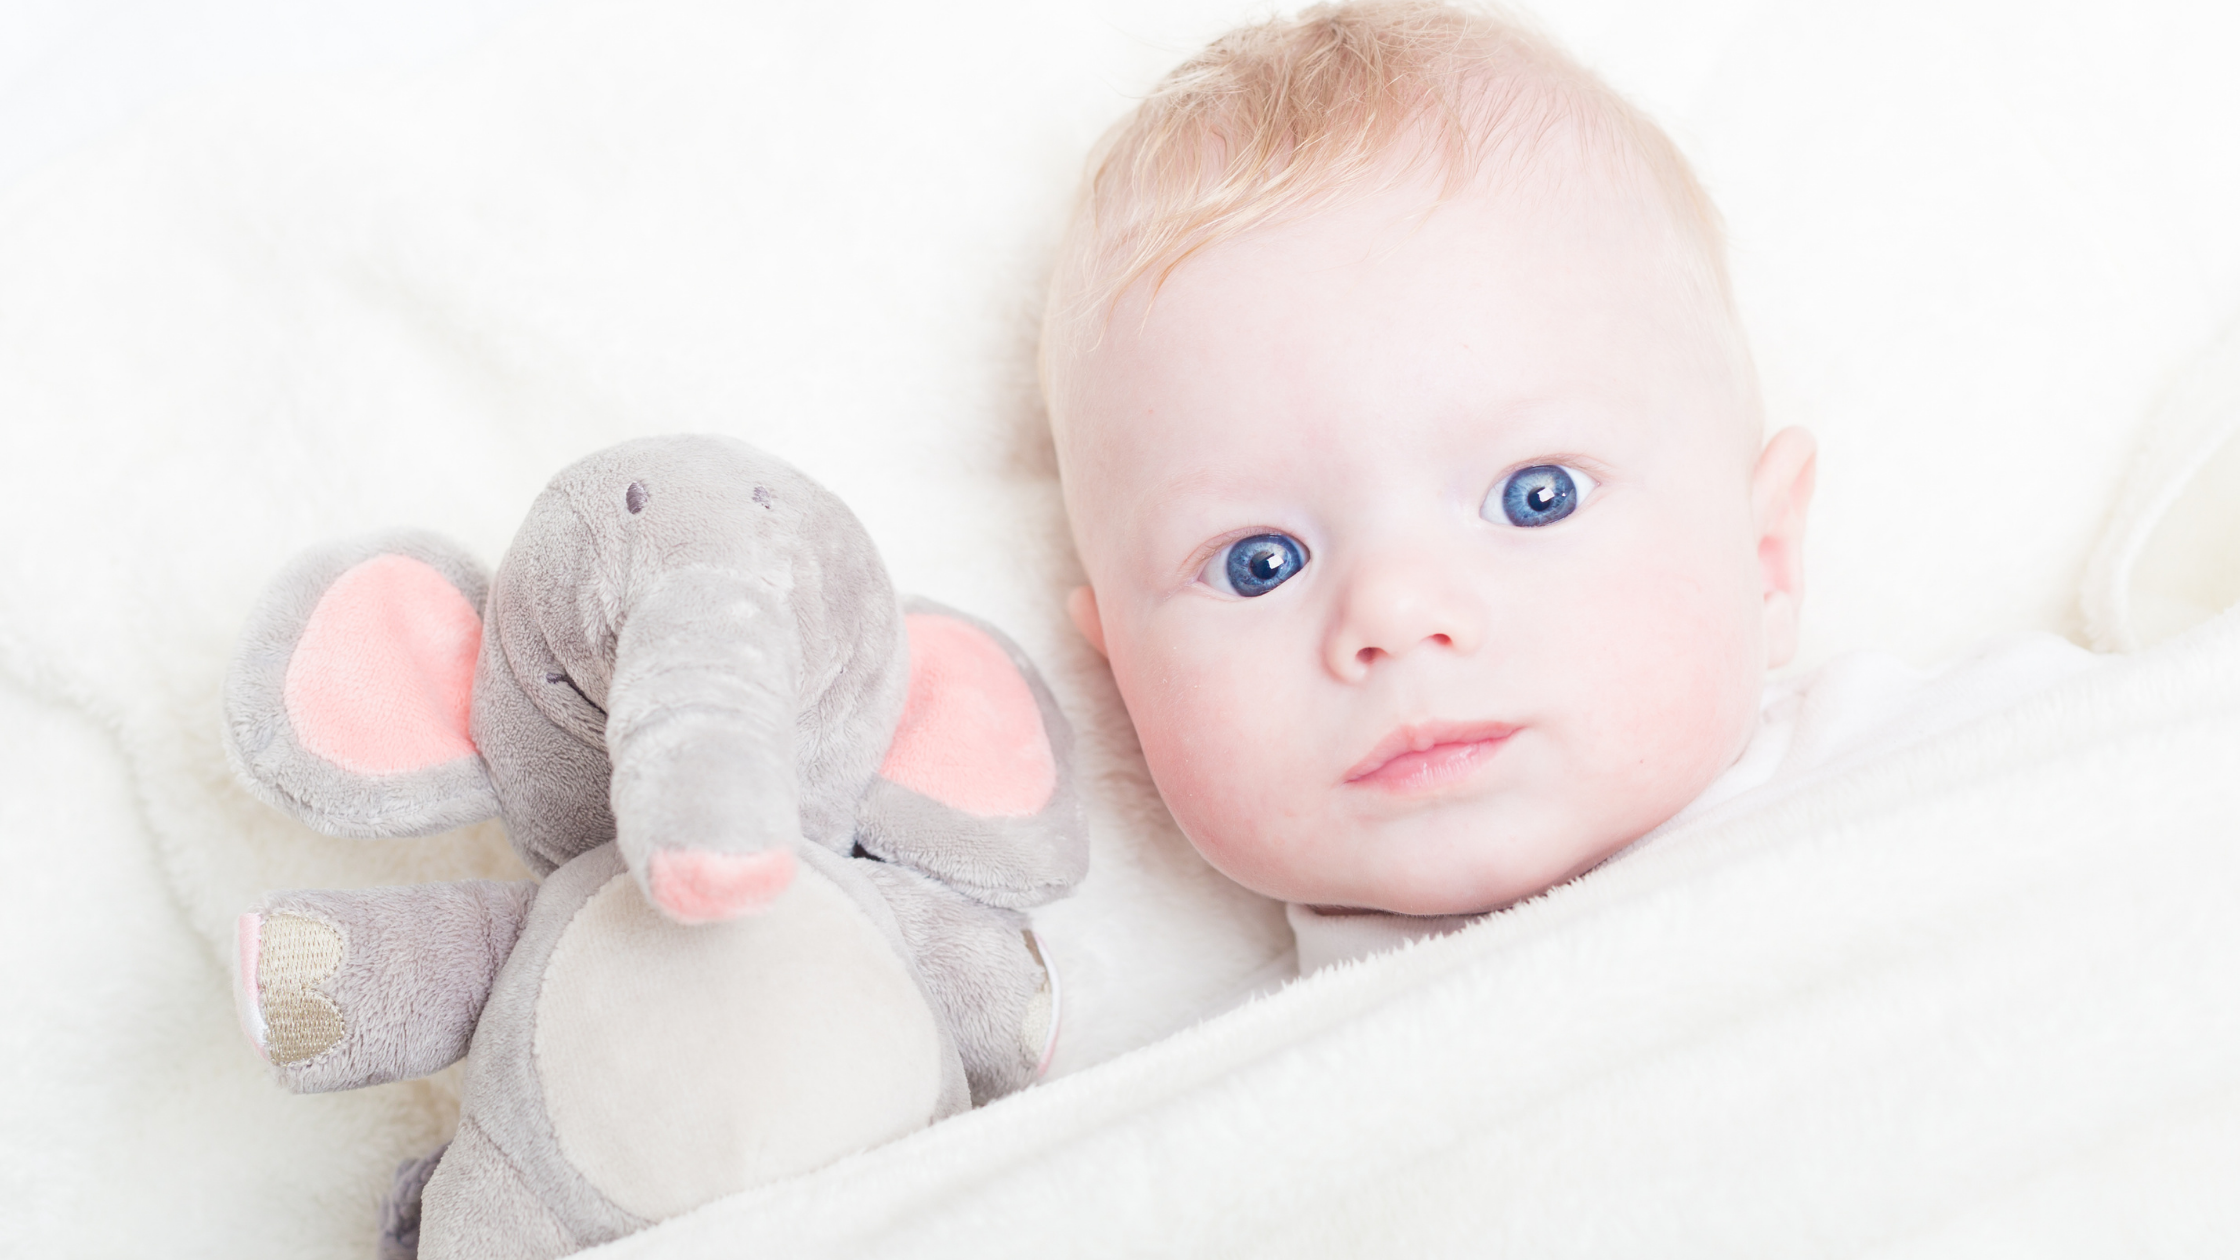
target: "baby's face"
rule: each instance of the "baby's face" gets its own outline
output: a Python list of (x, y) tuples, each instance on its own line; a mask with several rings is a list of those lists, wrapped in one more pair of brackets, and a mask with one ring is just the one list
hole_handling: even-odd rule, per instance
[(1582, 872), (1676, 812), (1732, 762), (1754, 728), (1763, 673), (1793, 636), (1797, 539), (1810, 477), (1810, 442), (1792, 431), (1760, 453), (1757, 422), (1734, 334), (1716, 303), (1685, 282), (1677, 236), (1663, 220), (1604, 195), (1460, 195), (1423, 214), (1433, 193), (1419, 186), (1225, 242), (1177, 269), (1151, 305), (1132, 295), (1067, 378), (1062, 453), (1068, 504), (1093, 591), (1076, 594), (1075, 618), (1108, 657), (1158, 786), (1185, 833), (1213, 864), (1246, 886), (1284, 900), (1425, 914), (1495, 909)]

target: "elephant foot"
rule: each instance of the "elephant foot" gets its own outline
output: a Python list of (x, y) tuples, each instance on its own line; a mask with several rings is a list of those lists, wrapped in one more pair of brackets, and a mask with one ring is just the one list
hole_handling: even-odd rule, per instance
[(1055, 1055), (1060, 1027), (1061, 993), (1057, 968), (1043, 950), (1039, 939), (1030, 928), (1022, 932), (1028, 952), (1041, 970), (1042, 978), (1037, 990), (1029, 1000), (1020, 1028), (1021, 1048), (1034, 1065), (1033, 1074), (1038, 1078), (1046, 1075)]
[(344, 939), (332, 926), (299, 914), (249, 912), (237, 922), (238, 968), (235, 987), (237, 1011), (244, 1031), (265, 1061), (282, 1066), (308, 1060), (340, 1042), (345, 1030), (340, 1010), (316, 985), (333, 977), (341, 967)]
[(426, 1156), (400, 1163), (395, 1172), (391, 1191), (382, 1204), (381, 1232), (377, 1241), (376, 1260), (417, 1260), (425, 1188), (449, 1146), (447, 1144)]
[(766, 908), (791, 885), (798, 862), (789, 849), (744, 855), (723, 854), (692, 850), (659, 850), (651, 856), (648, 870), (651, 898), (670, 919), (687, 925), (726, 921)]
[(549, 1204), (541, 1201), (515, 1162), (501, 1151), (477, 1121), (466, 1116), (422, 1187), (414, 1260), (556, 1260), (616, 1236), (622, 1231), (611, 1229), (582, 1237), (564, 1227)]

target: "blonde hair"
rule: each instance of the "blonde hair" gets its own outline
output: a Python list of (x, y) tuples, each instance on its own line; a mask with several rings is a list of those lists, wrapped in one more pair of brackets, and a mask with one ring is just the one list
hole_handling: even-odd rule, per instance
[(1718, 214), (1669, 137), (1597, 78), (1519, 22), (1485, 9), (1434, 0), (1360, 0), (1312, 7), (1297, 15), (1231, 31), (1172, 72), (1099, 143), (1061, 250), (1045, 313), (1040, 366), (1054, 421), (1059, 409), (1054, 372), (1098, 333), (1123, 294), (1148, 276), (1153, 296), (1174, 270), (1195, 255), (1254, 227), (1281, 222), (1344, 197), (1394, 185), (1429, 168), (1441, 176), (1442, 196), (1468, 186), (1487, 167), (1522, 175), (1558, 144), (1597, 163), (1606, 177), (1647, 187), (1662, 203), (1701, 263), (1702, 279), (1731, 310)]

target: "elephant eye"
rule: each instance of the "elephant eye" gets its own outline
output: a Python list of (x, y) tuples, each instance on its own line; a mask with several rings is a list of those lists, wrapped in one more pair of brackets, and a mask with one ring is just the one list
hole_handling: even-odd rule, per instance
[(641, 482), (633, 482), (626, 488), (625, 501), (627, 510), (632, 514), (640, 514), (650, 499), (650, 494)]

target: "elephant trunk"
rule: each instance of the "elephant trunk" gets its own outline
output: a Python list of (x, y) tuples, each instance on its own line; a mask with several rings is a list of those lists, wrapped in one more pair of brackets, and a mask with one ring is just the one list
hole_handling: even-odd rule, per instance
[(612, 799), (619, 849), (652, 900), (675, 918), (687, 921), (718, 919), (759, 907), (785, 888), (793, 871), (793, 846), (803, 838), (796, 727), (803, 668), (800, 638), (787, 591), (751, 572), (696, 565), (671, 571), (639, 587), (616, 641), (616, 668), (608, 693), (607, 742), (613, 765)]

